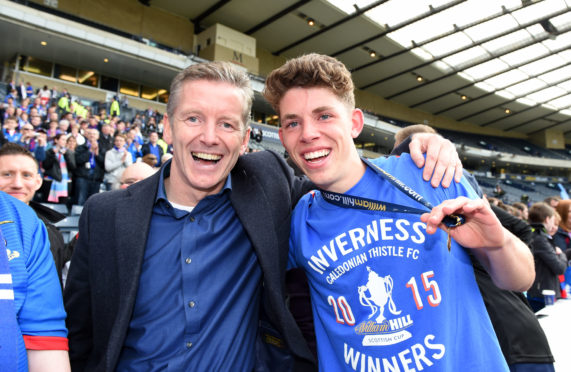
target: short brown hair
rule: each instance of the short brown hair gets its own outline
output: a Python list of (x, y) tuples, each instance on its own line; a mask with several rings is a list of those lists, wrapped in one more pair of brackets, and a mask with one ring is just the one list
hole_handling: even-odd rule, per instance
[(127, 136), (125, 134), (121, 133), (118, 133), (114, 135), (114, 141), (117, 138), (121, 138), (126, 141), (127, 140)]
[(394, 147), (398, 146), (401, 143), (407, 138), (413, 134), (418, 133), (431, 133), (435, 134), (438, 132), (433, 128), (424, 124), (413, 124), (415, 125), (410, 125), (403, 128), (397, 131), (394, 136), (395, 142)]
[(180, 98), (183, 83), (187, 81), (207, 80), (207, 81), (228, 83), (238, 88), (244, 97), (245, 104), (243, 111), (242, 118), (244, 122), (244, 131), (248, 128), (250, 115), (254, 94), (247, 73), (238, 69), (231, 62), (217, 61), (191, 65), (177, 74), (171, 83), (170, 88), (170, 93), (167, 105), (167, 115), (173, 119), (175, 108), (178, 104), (179, 96)]
[(533, 204), (529, 209), (528, 219), (530, 223), (541, 223), (545, 222), (546, 218), (548, 218), (555, 215), (555, 210), (550, 206), (544, 202), (539, 202)]
[(35, 158), (30, 151), (29, 151), (25, 148), (15, 143), (9, 142), (6, 143), (0, 147), (0, 157), (4, 156), (13, 155), (19, 155), (28, 157), (32, 159), (37, 166), (37, 162)]
[(350, 73), (343, 63), (333, 57), (312, 53), (288, 61), (282, 66), (270, 73), (266, 80), (266, 85), (263, 94), (266, 100), (271, 104), (275, 111), (279, 113), (279, 103), (289, 89), (297, 87), (305, 88), (318, 87), (325, 87), (330, 89), (339, 99), (345, 103), (352, 109), (355, 107), (354, 86)]

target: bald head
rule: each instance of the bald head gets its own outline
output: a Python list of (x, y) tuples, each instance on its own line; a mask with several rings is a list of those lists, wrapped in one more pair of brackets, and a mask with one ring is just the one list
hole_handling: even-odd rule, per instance
[(126, 188), (131, 185), (144, 179), (154, 174), (156, 171), (153, 167), (143, 162), (136, 162), (126, 168), (121, 177), (120, 182), (115, 188)]

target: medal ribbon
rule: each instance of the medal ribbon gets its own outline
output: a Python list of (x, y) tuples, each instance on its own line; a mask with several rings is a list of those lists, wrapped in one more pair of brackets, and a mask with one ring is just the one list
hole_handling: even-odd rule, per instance
[[(429, 212), (434, 206), (414, 190), (392, 175), (383, 169), (366, 159), (360, 159), (380, 176), (386, 180), (410, 198), (416, 201), (426, 207), (429, 211), (404, 206), (360, 197), (346, 194), (341, 194), (329, 191), (320, 190), (325, 200), (330, 203), (342, 207), (374, 211), (409, 213), (410, 214), (421, 214)], [(448, 227), (454, 227), (462, 225), (465, 221), (464, 215), (451, 214), (444, 217), (442, 223)]]

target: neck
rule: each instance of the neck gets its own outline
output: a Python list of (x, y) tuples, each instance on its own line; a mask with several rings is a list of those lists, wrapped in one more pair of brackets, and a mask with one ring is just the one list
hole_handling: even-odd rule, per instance
[(356, 185), (361, 179), (365, 173), (367, 167), (365, 163), (361, 161), (361, 159), (356, 151), (352, 154), (349, 162), (347, 162), (345, 167), (342, 171), (342, 175), (339, 175), (343, 178), (339, 182), (333, 183), (329, 185), (318, 185), (322, 189), (338, 193), (345, 193)]
[(176, 169), (176, 168), (172, 162), (170, 176), (164, 180), (164, 185), (168, 200), (177, 204), (192, 207), (196, 206), (201, 200), (210, 195), (216, 194), (222, 189), (223, 185), (216, 185), (216, 187), (209, 189), (198, 189), (194, 187), (187, 182), (187, 177), (182, 177)]

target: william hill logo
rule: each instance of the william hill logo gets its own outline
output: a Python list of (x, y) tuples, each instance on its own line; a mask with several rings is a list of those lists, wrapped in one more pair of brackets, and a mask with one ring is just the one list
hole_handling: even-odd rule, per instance
[(387, 320), (386, 319), (380, 324), (376, 322), (371, 320), (362, 322), (355, 327), (355, 333), (359, 335), (368, 335), (375, 334), (392, 333), (407, 328), (413, 324), (413, 322), (410, 317), (410, 315), (404, 316), (393, 319)]

